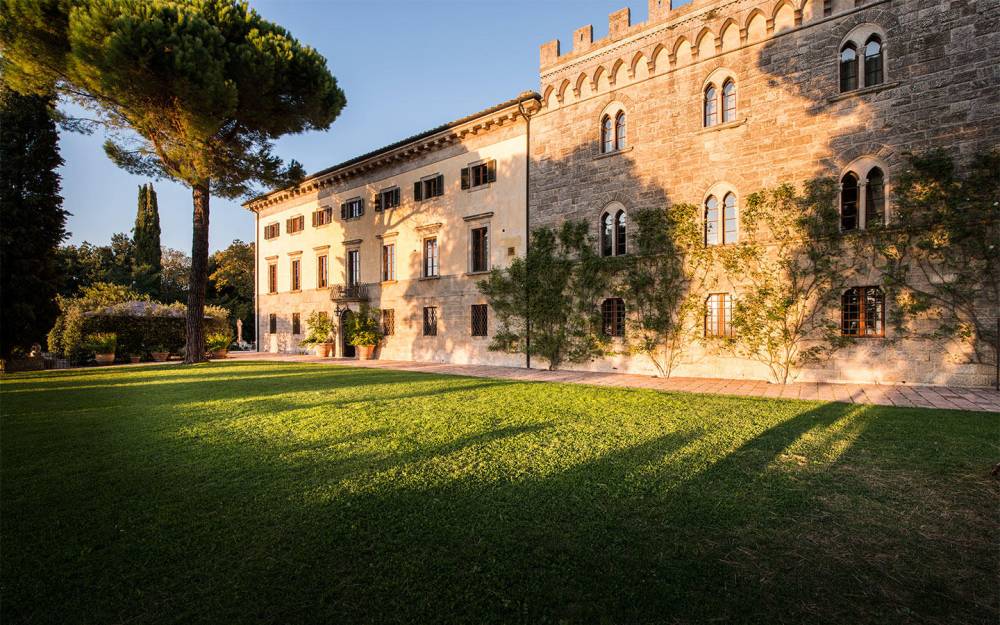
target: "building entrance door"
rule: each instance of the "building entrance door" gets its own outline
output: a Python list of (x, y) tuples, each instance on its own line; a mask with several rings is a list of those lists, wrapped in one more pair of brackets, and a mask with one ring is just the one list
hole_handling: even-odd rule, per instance
[(340, 332), (342, 344), (342, 357), (347, 358), (356, 358), (356, 350), (354, 345), (348, 343), (349, 338), (347, 330), (349, 327), (353, 318), (354, 314), (351, 310), (347, 310), (342, 313), (340, 323)]

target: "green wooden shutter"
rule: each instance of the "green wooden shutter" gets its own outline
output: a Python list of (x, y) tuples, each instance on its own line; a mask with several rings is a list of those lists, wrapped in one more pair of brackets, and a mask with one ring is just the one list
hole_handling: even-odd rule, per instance
[(487, 164), (487, 182), (496, 182), (496, 160), (490, 160)]
[(418, 181), (414, 183), (414, 201), (422, 201), (422, 182)]
[(441, 197), (444, 193), (444, 181), (443, 174), (439, 174), (437, 177), (437, 191), (436, 195)]

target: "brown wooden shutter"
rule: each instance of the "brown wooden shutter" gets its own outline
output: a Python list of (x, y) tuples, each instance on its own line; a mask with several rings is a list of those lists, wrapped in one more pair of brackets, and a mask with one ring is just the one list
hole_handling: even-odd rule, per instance
[(443, 174), (439, 174), (437, 177), (437, 191), (436, 196), (442, 196), (444, 193), (444, 181)]
[(374, 212), (380, 212), (383, 210), (382, 201), (382, 193), (376, 193), (373, 198)]
[(414, 201), (422, 201), (422, 182), (418, 181), (414, 183)]
[(365, 198), (361, 198), (357, 200), (359, 203), (359, 215), (364, 215), (365, 207)]
[(496, 182), (496, 160), (490, 160), (487, 164), (487, 182)]
[(341, 219), (346, 221), (347, 217), (347, 204), (342, 202), (341, 207)]
[(465, 190), (469, 189), (470, 185), (470, 167), (466, 167), (461, 169), (461, 189)]

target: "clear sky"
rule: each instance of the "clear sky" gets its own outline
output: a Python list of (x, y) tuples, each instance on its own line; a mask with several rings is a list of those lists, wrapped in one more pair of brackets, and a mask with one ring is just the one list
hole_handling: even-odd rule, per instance
[[(347, 96), (348, 105), (328, 131), (283, 137), (276, 146), (280, 157), (297, 159), (309, 173), (511, 98), (526, 90), (538, 90), (538, 47), (548, 40), (559, 37), (566, 51), (574, 29), (592, 22), (596, 39), (607, 35), (607, 14), (629, 5), (634, 23), (646, 20), (647, 8), (645, 0), (255, 0), (250, 3), (265, 18), (283, 25), (301, 42), (319, 50)], [(63, 132), (60, 145), (65, 164), (61, 171), (65, 208), (72, 213), (68, 225), (71, 243), (107, 244), (114, 232), (130, 232), (134, 221), (137, 187), (147, 180), (117, 169), (102, 152), (103, 135), (86, 136)], [(178, 184), (164, 180), (156, 183), (164, 245), (189, 252), (191, 244), (191, 191)], [(237, 201), (212, 198), (210, 249), (224, 248), (233, 239), (253, 240), (253, 218)]]

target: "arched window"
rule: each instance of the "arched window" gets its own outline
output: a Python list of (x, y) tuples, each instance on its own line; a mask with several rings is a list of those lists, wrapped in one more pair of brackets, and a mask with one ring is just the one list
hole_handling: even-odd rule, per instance
[(613, 151), (614, 137), (612, 127), (612, 121), (610, 115), (605, 115), (602, 120), (601, 131), (601, 149), (602, 153), (609, 153)]
[(856, 46), (849, 41), (841, 50), (839, 68), (840, 66), (840, 92), (846, 92), (854, 90), (858, 88), (858, 58)]
[(604, 212), (601, 217), (600, 230), (601, 255), (606, 257), (613, 255), (614, 235), (613, 215), (609, 212)]
[(706, 89), (704, 95), (704, 127), (710, 127), (716, 125), (718, 121), (717, 108), (717, 94), (715, 86), (711, 84)]
[(602, 332), (605, 336), (614, 337), (623, 337), (625, 333), (625, 307), (622, 298), (608, 298), (603, 301), (602, 306)]
[(624, 210), (619, 210), (615, 217), (615, 256), (626, 255), (626, 216)]
[(724, 210), (723, 213), (723, 244), (734, 243), (738, 242), (738, 223), (736, 201), (736, 196), (732, 193), (727, 193), (723, 201)]
[(884, 337), (884, 296), (882, 290), (876, 286), (868, 287), (856, 287), (846, 290), (842, 296), (842, 335), (858, 337)]
[(626, 115), (624, 111), (620, 111), (615, 118), (615, 150), (623, 150), (626, 146)]
[(705, 241), (705, 245), (719, 245), (719, 238), (718, 224), (719, 218), (718, 201), (714, 195), (707, 198), (705, 205), (704, 223)]
[(883, 83), (884, 79), (883, 64), (883, 48), (881, 40), (879, 36), (873, 34), (867, 41), (864, 48), (864, 64), (865, 72), (864, 85), (865, 87), (877, 85)]
[(731, 78), (724, 83), (722, 90), (722, 119), (723, 123), (735, 121), (736, 117), (736, 104), (735, 83)]
[(859, 198), (858, 179), (856, 175), (852, 172), (848, 172), (842, 179), (840, 210), (841, 214), (841, 230), (846, 231), (857, 229), (858, 225), (858, 202)]
[(885, 215), (885, 201), (884, 174), (880, 168), (874, 167), (868, 173), (865, 190), (865, 224), (866, 228), (872, 225), (876, 225), (884, 223)]

